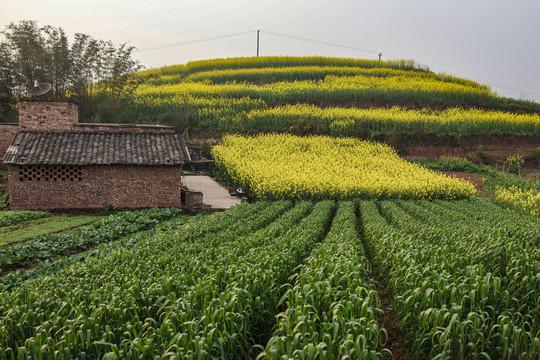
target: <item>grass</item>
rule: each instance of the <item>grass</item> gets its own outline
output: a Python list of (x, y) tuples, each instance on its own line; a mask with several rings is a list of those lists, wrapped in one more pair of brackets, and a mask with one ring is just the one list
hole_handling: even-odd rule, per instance
[[(476, 165), (468, 160), (450, 156), (442, 156), (439, 160), (433, 161), (419, 161), (413, 160), (414, 163), (418, 163), (427, 168), (434, 171), (448, 171), (472, 173), (477, 173), (484, 176), (484, 183), (488, 188), (493, 188), (496, 186), (500, 186), (507, 188), (514, 186), (520, 189), (526, 190), (538, 188), (538, 184), (534, 179), (522, 177), (509, 173), (500, 171), (496, 168), (488, 165)], [(536, 174), (533, 170), (532, 173)]]
[(33, 220), (28, 222), (7, 227), (0, 229), (0, 245), (10, 244), (11, 243), (24, 241), (36, 236), (68, 230), (97, 221), (105, 217), (106, 216), (94, 214), (92, 215), (61, 215), (43, 219)]
[(540, 190), (540, 182), (537, 181), (538, 173), (538, 169), (528, 169), (519, 175), (502, 171), (498, 168), (486, 165), (477, 165), (467, 160), (456, 157), (444, 156), (435, 161), (412, 161), (434, 171), (443, 171), (462, 172), (482, 175), (484, 188), (479, 194), (492, 199), (498, 205), (504, 208), (512, 208), (529, 215), (538, 216), (540, 208), (540, 198), (538, 194)]

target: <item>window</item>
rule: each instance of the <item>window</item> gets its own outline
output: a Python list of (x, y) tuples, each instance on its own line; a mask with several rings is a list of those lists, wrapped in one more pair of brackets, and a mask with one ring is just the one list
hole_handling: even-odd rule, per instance
[(19, 182), (56, 182), (58, 181), (69, 182), (81, 181), (81, 166), (73, 165), (49, 166), (51, 165), (21, 165), (19, 168)]

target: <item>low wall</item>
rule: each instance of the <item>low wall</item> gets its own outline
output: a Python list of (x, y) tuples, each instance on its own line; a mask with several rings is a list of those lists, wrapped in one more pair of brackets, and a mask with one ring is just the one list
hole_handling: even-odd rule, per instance
[(140, 132), (149, 133), (174, 133), (175, 131), (174, 127), (156, 125), (146, 124), (116, 124), (94, 123), (76, 123), (73, 127), (69, 129), (70, 131), (101, 132), (119, 132), (142, 133)]
[(4, 167), (3, 158), (16, 133), (18, 129), (18, 123), (0, 123), (0, 167)]

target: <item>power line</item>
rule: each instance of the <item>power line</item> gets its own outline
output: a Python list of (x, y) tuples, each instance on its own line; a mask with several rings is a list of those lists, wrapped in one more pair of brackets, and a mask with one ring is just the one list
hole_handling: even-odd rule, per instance
[[(312, 39), (291, 35), (265, 30), (252, 30), (248, 31), (209, 38), (208, 38), (184, 42), (140, 50), (135, 50), (138, 52), (145, 52), (192, 44), (216, 40), (233, 37), (255, 33), (259, 36), (259, 32), (261, 32), (273, 35), (324, 45), (369, 53), (376, 54), (378, 55), (380, 60), (381, 55), (395, 59), (401, 59), (399, 57), (378, 51), (366, 49), (340, 44)], [(506, 89), (536, 96), (540, 96), (540, 94), (533, 92), (514, 88), (481, 80), (470, 78), (471, 80)], [(428, 65), (424, 65), (431, 69), (457, 77), (462, 77)], [(259, 46), (259, 42), (257, 38), (257, 51)]]
[[(365, 52), (373, 53), (379, 55), (379, 61), (382, 55), (396, 59), (399, 59), (399, 57), (377, 51), (348, 46), (339, 44), (321, 41), (306, 38), (278, 33), (264, 30), (260, 30), (262, 31), (271, 34), (284, 37), (300, 40), (321, 44), (329, 46), (337, 47)], [(513, 88), (506, 86), (471, 78), (473, 80), (478, 82), (482, 82), (486, 84), (524, 93), (533, 95), (540, 96), (540, 94), (528, 91)], [(426, 65), (428, 68), (433, 69), (437, 71), (445, 73), (458, 77), (460, 76)]]
[[(538, 93), (533, 92), (514, 88), (498, 84), (469, 77), (469, 79), (478, 82), (490, 85), (490, 86), (494, 86), (510, 90), (519, 92), (533, 95), (538, 96), (540, 96), (540, 94)], [(462, 76), (445, 71), (444, 70), (432, 67), (429, 67), (429, 68), (437, 71), (443, 73), (451, 75), (457, 77), (462, 77)]]
[(179, 43), (168, 45), (140, 50), (136, 50), (136, 52), (144, 52), (163, 49), (168, 48), (186, 45), (204, 42), (221, 39), (239, 36), (249, 34), (254, 32), (257, 30), (251, 30), (253, 31), (248, 31), (239, 33), (231, 34), (220, 36), (209, 38), (190, 41)]
[[(301, 37), (290, 35), (274, 32), (271, 31), (261, 30), (262, 32), (278, 36), (280, 36), (310, 42), (330, 46), (343, 48), (350, 49), (358, 51), (373, 53), (378, 55), (382, 52), (378, 51), (377, 51), (359, 48), (345, 45), (338, 44), (327, 42), (311, 39)], [(387, 56), (394, 57), (392, 56), (387, 54), (383, 54)]]

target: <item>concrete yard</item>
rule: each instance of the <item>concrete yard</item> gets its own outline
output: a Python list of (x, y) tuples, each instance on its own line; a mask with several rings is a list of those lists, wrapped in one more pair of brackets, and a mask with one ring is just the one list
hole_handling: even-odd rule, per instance
[(184, 175), (182, 178), (183, 184), (190, 190), (199, 191), (203, 193), (203, 203), (217, 209), (227, 209), (234, 205), (241, 203), (240, 197), (230, 196), (229, 191), (208, 176), (188, 175)]

